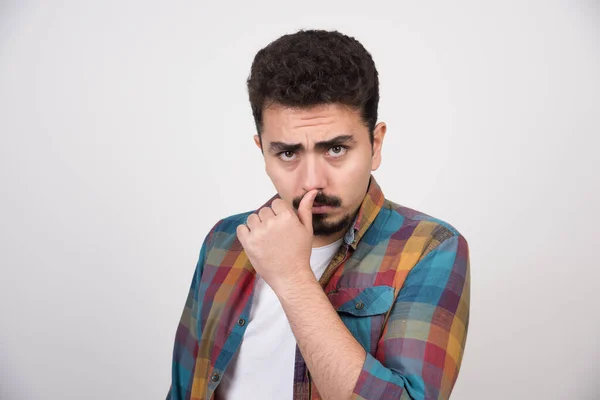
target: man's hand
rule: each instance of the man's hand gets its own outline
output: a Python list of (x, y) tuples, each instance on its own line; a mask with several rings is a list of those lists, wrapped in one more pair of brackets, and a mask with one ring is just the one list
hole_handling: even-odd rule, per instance
[(259, 210), (258, 214), (254, 213), (249, 216), (246, 224), (237, 227), (237, 235), (247, 255), (255, 270), (276, 293), (287, 285), (293, 284), (298, 278), (305, 278), (308, 273), (312, 274), (310, 267), (310, 258), (313, 238), (312, 215), (312, 206), (318, 191), (312, 190), (304, 195), (299, 205), (297, 216), (294, 209), (283, 200), (277, 199), (273, 201), (271, 207), (264, 207)]

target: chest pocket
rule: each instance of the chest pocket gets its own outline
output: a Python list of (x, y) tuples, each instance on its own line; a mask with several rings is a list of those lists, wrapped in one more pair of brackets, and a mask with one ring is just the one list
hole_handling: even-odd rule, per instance
[(377, 342), (382, 332), (384, 322), (386, 315), (393, 305), (394, 295), (394, 291), (392, 287), (388, 286), (373, 286), (375, 287), (357, 288), (353, 287), (339, 288), (337, 290), (327, 293), (328, 298), (343, 322), (353, 335), (366, 351), (375, 354)]

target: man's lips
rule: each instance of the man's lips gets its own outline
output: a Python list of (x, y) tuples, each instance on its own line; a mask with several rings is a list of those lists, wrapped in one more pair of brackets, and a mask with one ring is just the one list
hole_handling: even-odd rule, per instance
[(317, 204), (313, 204), (312, 209), (312, 213), (315, 214), (320, 214), (327, 213), (333, 211), (335, 207), (331, 206)]

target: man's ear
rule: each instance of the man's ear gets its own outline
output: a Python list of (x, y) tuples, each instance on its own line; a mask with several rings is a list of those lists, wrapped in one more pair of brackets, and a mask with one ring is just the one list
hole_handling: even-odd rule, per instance
[(256, 145), (261, 151), (262, 153), (262, 146), (261, 139), (259, 135), (254, 135), (254, 141)]
[(374, 130), (373, 152), (371, 169), (374, 171), (378, 169), (381, 163), (381, 152), (383, 144), (383, 140), (385, 136), (387, 129), (387, 125), (383, 122), (379, 122), (376, 126)]

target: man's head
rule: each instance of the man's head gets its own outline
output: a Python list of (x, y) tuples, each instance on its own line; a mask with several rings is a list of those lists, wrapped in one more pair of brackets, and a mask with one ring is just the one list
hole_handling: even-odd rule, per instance
[(381, 160), (381, 147), (386, 128), (385, 123), (376, 124), (379, 95), (377, 71), (371, 56), (359, 42), (338, 32), (317, 31), (311, 30), (283, 36), (270, 44), (256, 54), (248, 81), (249, 95), (257, 130), (255, 141), (264, 154), (266, 170), (282, 199), (296, 207), (304, 194), (313, 189), (320, 189), (313, 208), (313, 228), (316, 236), (335, 237), (344, 232), (361, 203), (368, 187), (371, 171), (378, 168)]

